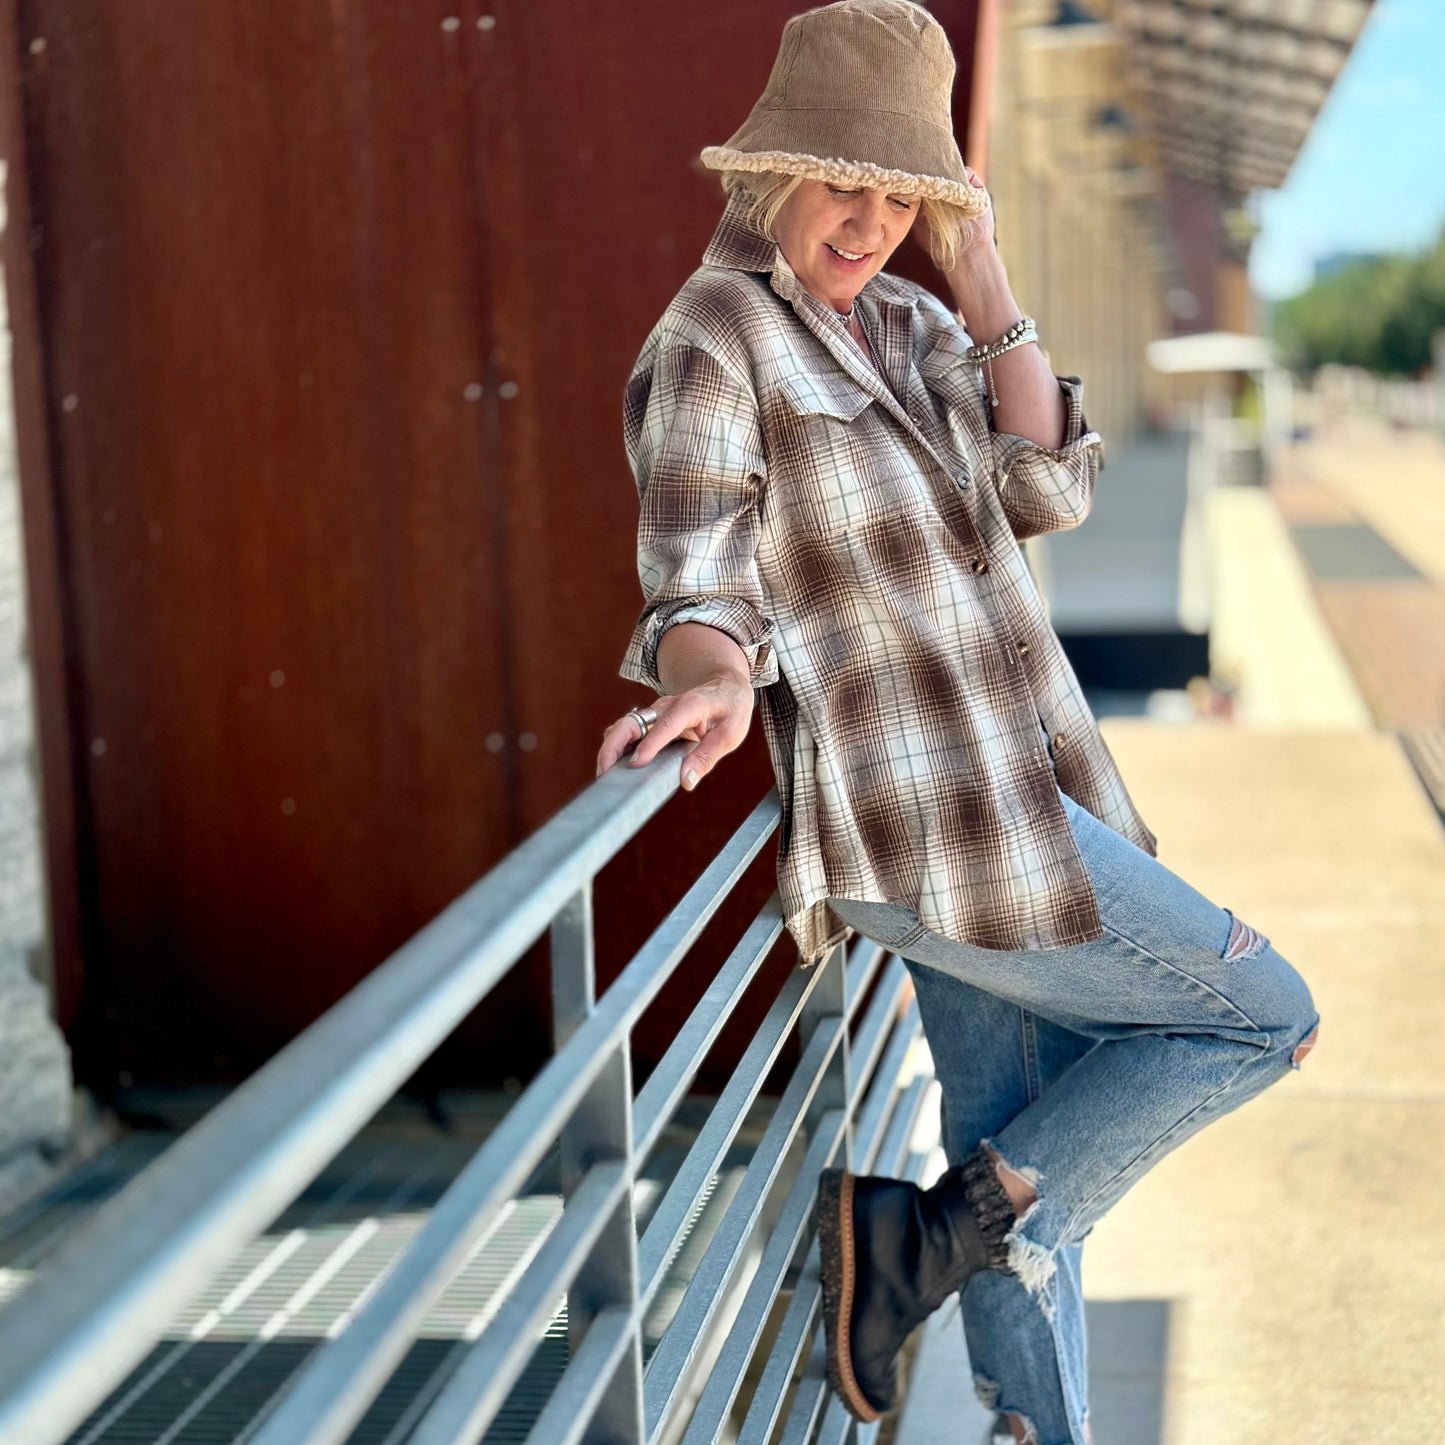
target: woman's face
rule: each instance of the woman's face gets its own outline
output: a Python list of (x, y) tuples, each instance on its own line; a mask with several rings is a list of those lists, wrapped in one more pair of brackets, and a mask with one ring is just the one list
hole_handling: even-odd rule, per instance
[(784, 256), (803, 285), (816, 297), (842, 312), (850, 311), (854, 299), (866, 282), (879, 272), (912, 225), (919, 211), (920, 197), (871, 189), (842, 189), (816, 180), (804, 180), (787, 199), (774, 223), (774, 232)]

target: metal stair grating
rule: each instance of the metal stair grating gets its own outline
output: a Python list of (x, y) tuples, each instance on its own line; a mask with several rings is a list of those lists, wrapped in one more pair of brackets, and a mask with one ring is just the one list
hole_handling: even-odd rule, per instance
[[(428, 1212), (485, 1137), (492, 1118), (468, 1119), (466, 1136), (418, 1127), (365, 1132), (345, 1148), (264, 1234), (247, 1245), (175, 1319), (166, 1337), (70, 1437), (66, 1445), (242, 1445), (258, 1430), (312, 1350), (339, 1329), (425, 1222)], [(418, 1336), (349, 1439), (349, 1445), (402, 1445), (461, 1358), (465, 1345), (485, 1328), (493, 1301), (539, 1247), (562, 1212), (553, 1157), (467, 1259), (421, 1325)], [(93, 1212), (178, 1137), (176, 1130), (146, 1130), (127, 1135), (0, 1225), (0, 1301), (20, 1292), (32, 1274)], [(682, 1239), (645, 1324), (646, 1353), (655, 1347), (746, 1168), (752, 1145), (741, 1142), (730, 1150)], [(522, 1442), (567, 1364), (566, 1303), (559, 1298), (557, 1312), (482, 1443)], [(643, 1227), (691, 1141), (691, 1129), (673, 1127), (650, 1158), (634, 1194), (639, 1227)]]

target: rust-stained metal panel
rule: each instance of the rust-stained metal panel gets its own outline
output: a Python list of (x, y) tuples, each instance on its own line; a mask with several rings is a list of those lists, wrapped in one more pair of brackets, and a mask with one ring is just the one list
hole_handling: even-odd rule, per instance
[[(491, 159), (497, 267), (510, 281), (495, 293), (498, 368), (519, 386), (516, 403), (501, 416), (499, 472), (510, 479), (506, 530), (515, 633), (517, 726), (539, 740), (519, 778), (523, 816), (531, 827), (557, 808), (590, 770), (603, 726), (646, 695), (616, 672), (641, 600), (635, 557), (637, 497), (621, 438), (621, 392), (648, 331), (700, 259), (724, 201), (716, 175), (694, 163), (699, 150), (732, 134), (763, 86), (792, 4), (761, 0), (721, 8), (648, 2), (580, 13), (573, 5), (499, 0), (487, 39), (490, 107), (477, 149)], [(758, 723), (741, 750), (724, 761), (695, 794), (680, 794), (603, 875), (597, 893), (599, 975), (611, 978), (773, 780)], [(770, 844), (635, 1035), (641, 1057), (657, 1057), (704, 981), (774, 886), (774, 852)], [(785, 938), (771, 961), (773, 983), (791, 966), (793, 949)]]
[[(57, 939), (85, 986), (71, 1040), (92, 1081), (195, 1082), (239, 1077), (319, 1013), (589, 781), (601, 727), (638, 697), (616, 670), (641, 599), (634, 561), (636, 499), (620, 436), (621, 388), (647, 332), (702, 254), (723, 197), (695, 155), (734, 130), (764, 83), (793, 0), (700, 7), (650, 0), (610, 10), (551, 0), (175, 5), (153, 0), (26, 0), (13, 15), (12, 65), (22, 78), (23, 131), (15, 137), (32, 198), (35, 406), (21, 416), (36, 639), (44, 647), (47, 804), (74, 817), (78, 943)], [(772, 780), (758, 728), (695, 795), (682, 794), (602, 876), (597, 899), (600, 973), (615, 973)], [(428, 1077), (483, 1082), (530, 1069), (546, 1049), (544, 958), (536, 954), (439, 1057)], [(637, 1036), (645, 1064), (774, 883), (769, 848)], [(793, 964), (786, 938), (771, 963), (773, 979)]]
[(73, 756), (80, 775), (86, 1010), (77, 1043), (82, 1069), (140, 1079), (225, 1077), (255, 1065), (446, 903), (515, 840), (506, 761), (483, 741), (505, 727), (504, 616), (495, 591), (495, 477), (486, 475), (481, 406), (466, 389), (486, 381), (490, 259), (476, 213), (467, 53), (440, 5), (187, 5), (45, 1), (22, 7), (21, 33), (56, 512), (63, 537)]

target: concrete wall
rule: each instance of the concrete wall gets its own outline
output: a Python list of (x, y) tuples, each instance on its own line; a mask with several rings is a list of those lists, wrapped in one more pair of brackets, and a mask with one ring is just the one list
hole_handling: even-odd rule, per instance
[(10, 334), (4, 291), (0, 287), (0, 1208), (48, 1174), (47, 1157), (63, 1149), (70, 1136), (72, 1090), (68, 1049), (52, 1018), (48, 987), (49, 953), (38, 798), (39, 790), (31, 674), (27, 652), (26, 593), (19, 487), (15, 456)]

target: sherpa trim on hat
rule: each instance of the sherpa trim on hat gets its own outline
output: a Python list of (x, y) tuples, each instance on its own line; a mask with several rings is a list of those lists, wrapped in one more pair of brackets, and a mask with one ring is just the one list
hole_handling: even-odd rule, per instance
[(966, 182), (967, 196), (959, 197), (960, 183), (878, 166), (870, 163), (776, 151), (747, 152), (721, 147), (706, 147), (699, 157), (710, 169), (756, 173), (773, 173), (801, 176), (845, 188), (875, 188), (947, 202), (974, 216), (983, 215), (989, 206), (983, 189)]
[(840, 0), (789, 18), (766, 87), (741, 127), (723, 145), (704, 148), (699, 158), (710, 169), (751, 173), (770, 171), (851, 187), (878, 187), (947, 202), (972, 217), (983, 215), (989, 204), (986, 190), (971, 183), (954, 135), (950, 101), (956, 65), (947, 37), (940, 23), (915, 0)]

